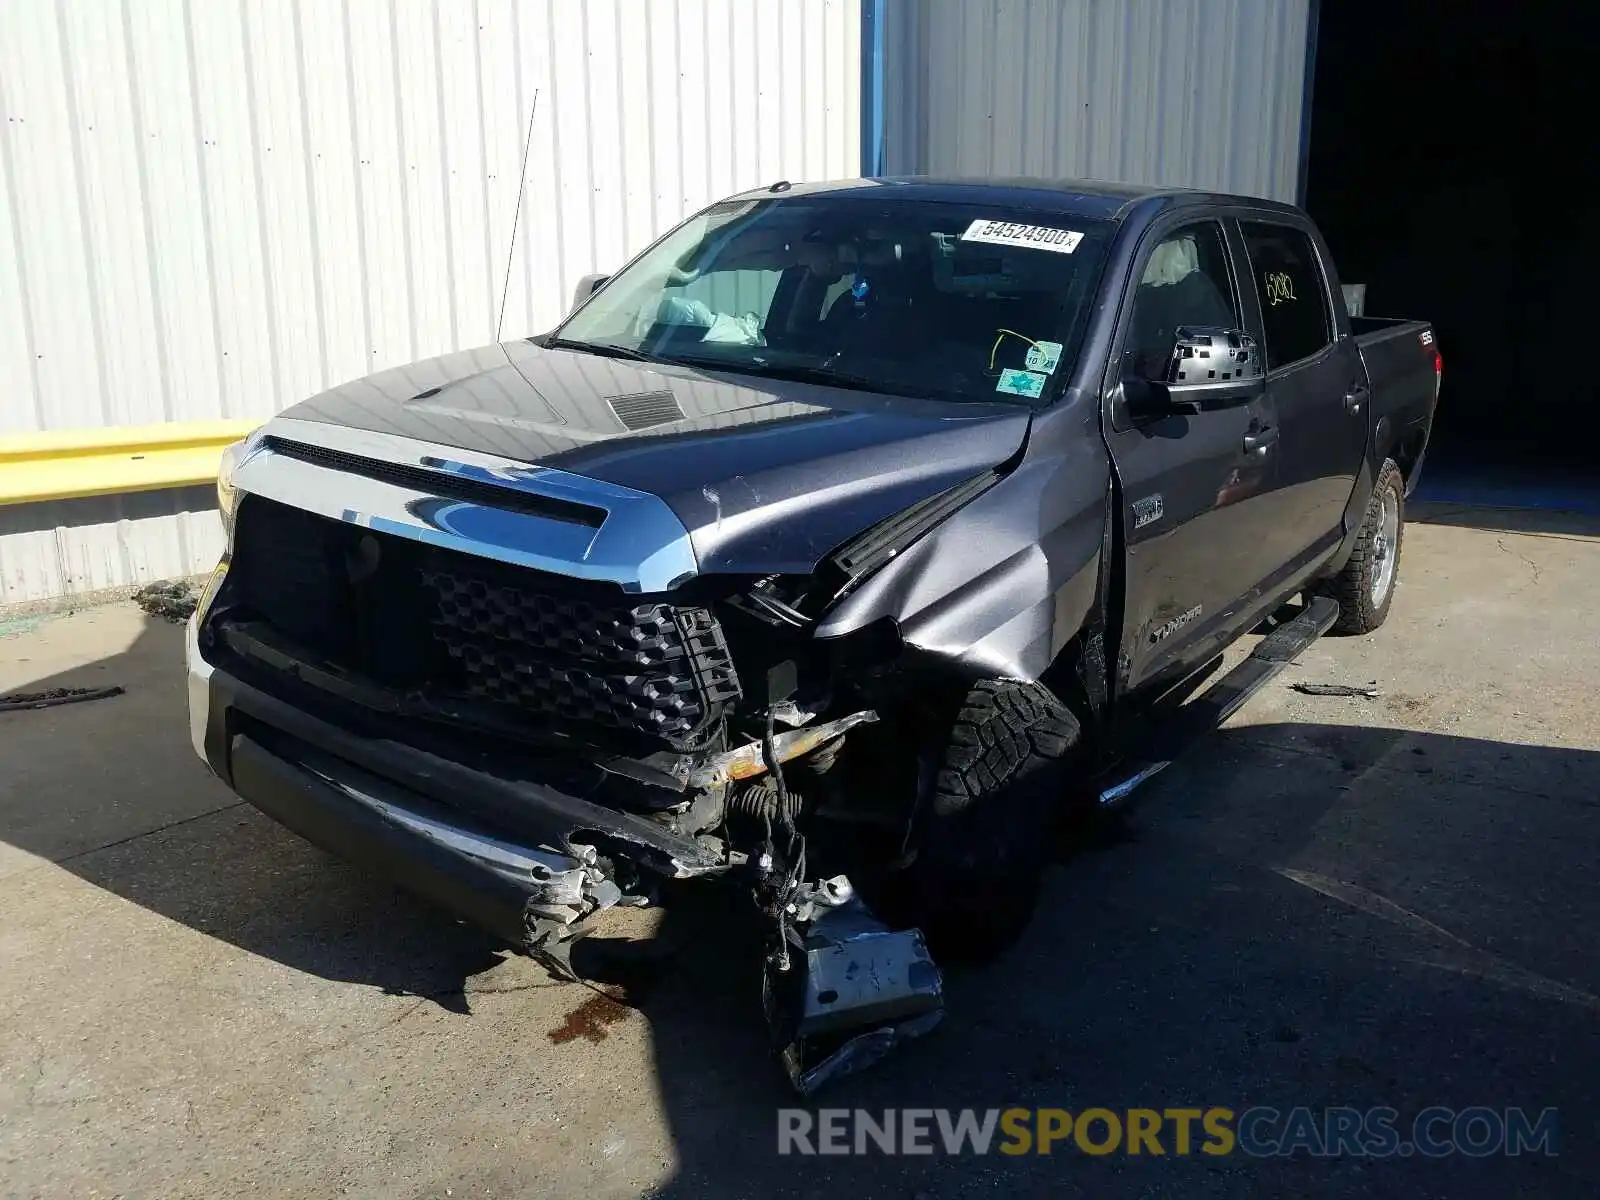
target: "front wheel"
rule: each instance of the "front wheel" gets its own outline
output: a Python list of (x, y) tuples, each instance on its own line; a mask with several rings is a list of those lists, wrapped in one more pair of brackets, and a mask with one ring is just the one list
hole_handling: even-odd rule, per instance
[(1404, 524), (1404, 480), (1396, 463), (1386, 459), (1380, 469), (1352, 555), (1341, 572), (1322, 583), (1317, 591), (1338, 601), (1341, 613), (1332, 631), (1342, 634), (1363, 634), (1379, 628), (1387, 617), (1395, 589)]
[(900, 883), (907, 917), (922, 927), (937, 953), (982, 959), (1004, 948), (1022, 932), (1031, 916), (1049, 860), (1052, 822), (1067, 796), (1068, 759), (1079, 738), (1079, 726), (1070, 711), (1042, 684), (987, 679), (971, 686), (949, 724), (935, 731), (929, 754), (934, 770), (920, 799), (912, 830), (916, 855)]

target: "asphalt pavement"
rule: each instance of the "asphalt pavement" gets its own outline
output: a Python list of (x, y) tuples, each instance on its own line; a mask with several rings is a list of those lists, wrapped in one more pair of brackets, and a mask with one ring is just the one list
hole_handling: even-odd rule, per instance
[[(1225, 1196), (1586, 1197), (1600, 1194), (1600, 889), (1595, 850), (1600, 823), (1600, 648), (1593, 617), (1600, 580), (1600, 520), (1437, 506), (1409, 525), (1391, 621), (1370, 638), (1325, 639), (1148, 791), (1128, 818), (1064, 837), (1042, 910), (1023, 940), (992, 965), (949, 972), (945, 1027), (809, 1108), (1231, 1109), (1396, 1109), (1402, 1125), (1428, 1107), (1557, 1110), (1557, 1153), (1381, 1157), (1179, 1153), (1088, 1155), (1065, 1140), (1051, 1155), (796, 1157), (777, 1154), (778, 1110), (796, 1102), (766, 1050), (754, 962), (756, 928), (739, 899), (708, 891), (644, 921), (665, 952), (625, 1005), (563, 982), (436, 911), (308, 846), (232, 797), (190, 754), (184, 712), (180, 629), (124, 604), (0, 624), (0, 693), (122, 685), (117, 697), (0, 716), (0, 1194), (8, 1196), (829, 1196)], [(1376, 698), (1299, 695), (1293, 681), (1379, 685)]]

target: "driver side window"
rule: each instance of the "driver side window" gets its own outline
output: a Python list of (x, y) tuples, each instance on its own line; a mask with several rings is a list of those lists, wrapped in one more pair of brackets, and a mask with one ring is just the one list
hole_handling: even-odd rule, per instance
[(1123, 359), (1124, 375), (1164, 381), (1177, 329), (1183, 325), (1240, 328), (1239, 308), (1228, 265), (1228, 256), (1220, 225), (1212, 220), (1181, 227), (1162, 238), (1147, 259), (1135, 294)]

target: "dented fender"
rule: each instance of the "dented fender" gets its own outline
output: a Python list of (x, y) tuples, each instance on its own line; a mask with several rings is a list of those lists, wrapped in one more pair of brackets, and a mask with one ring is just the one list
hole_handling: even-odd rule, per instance
[(1111, 471), (1092, 405), (1071, 393), (1060, 405), (1038, 418), (1029, 445), (1014, 469), (865, 579), (828, 613), (815, 635), (822, 640), (843, 637), (884, 618), (893, 619), (908, 646), (955, 665), (972, 676), (1038, 679), (1091, 617), (1098, 600), (1100, 574), (1108, 549), (1105, 543)]

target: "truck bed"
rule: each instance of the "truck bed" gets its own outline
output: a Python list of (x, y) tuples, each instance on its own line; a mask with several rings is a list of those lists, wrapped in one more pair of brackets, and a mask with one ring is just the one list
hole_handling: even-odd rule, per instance
[(1439, 361), (1434, 333), (1428, 321), (1351, 315), (1349, 325), (1366, 368), (1373, 404), (1374, 420), (1388, 420), (1396, 434), (1391, 443), (1405, 476), (1408, 496), (1416, 485), (1439, 384)]
[(1363, 347), (1378, 344), (1407, 331), (1419, 334), (1432, 328), (1427, 321), (1397, 318), (1350, 315), (1349, 319), (1352, 333), (1358, 343)]

